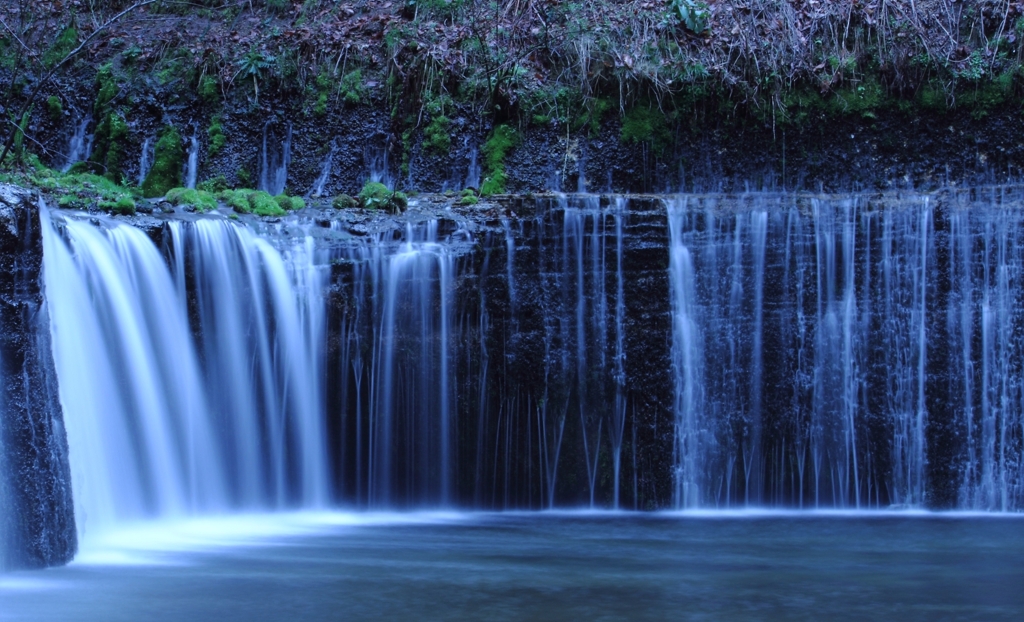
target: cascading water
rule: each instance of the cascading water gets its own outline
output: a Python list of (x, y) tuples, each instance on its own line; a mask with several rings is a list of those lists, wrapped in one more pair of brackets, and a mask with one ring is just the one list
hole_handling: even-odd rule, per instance
[(338, 251), (338, 260), (350, 265), (354, 291), (342, 323), (340, 402), (346, 406), (340, 422), (342, 496), (357, 503), (377, 507), (421, 505), (444, 506), (453, 502), (453, 388), (450, 383), (452, 302), (454, 270), (452, 252), (438, 234), (437, 220), (406, 228), (405, 239), (396, 244), (380, 237), (365, 243), (347, 245)]
[(468, 151), (467, 158), (467, 173), (463, 184), (463, 188), (479, 188), (481, 180), (481, 168), (478, 161), (479, 157), (479, 151), (477, 145), (474, 144)]
[(189, 147), (187, 153), (187, 158), (185, 168), (185, 187), (193, 190), (196, 186), (198, 171), (199, 143), (195, 133), (189, 140)]
[(384, 184), (388, 189), (394, 189), (394, 181), (391, 176), (388, 161), (389, 159), (387, 145), (379, 146), (369, 144), (364, 147), (364, 161), (366, 165), (366, 172), (367, 176), (370, 181)]
[(836, 507), (950, 505), (966, 508), (1010, 510), (1021, 507), (1022, 422), (1019, 393), (1011, 381), (1024, 353), (1013, 331), (1021, 319), (1008, 303), (1019, 296), (1021, 215), (998, 199), (984, 209), (946, 208), (940, 225), (927, 195), (879, 206), (860, 198), (791, 200), (763, 196), (742, 198), (727, 207), (710, 198), (677, 199), (669, 206), (676, 422), (675, 503), (678, 507), (771, 504)]
[(529, 508), (574, 505), (651, 508), (673, 501), (678, 508), (743, 506), (838, 507), (920, 506), (1017, 511), (1024, 503), (1024, 410), (1018, 378), (1024, 359), (1020, 312), (1023, 218), (999, 191), (877, 198), (766, 195), (676, 197), (666, 205), (653, 198), (558, 196), (510, 202), (501, 215), (409, 215), (402, 229), (389, 219), (328, 223), (293, 220), (256, 229), (211, 215), (163, 224), (161, 253), (143, 232), (113, 220), (44, 215), (46, 287), (81, 530), (91, 534), (135, 518), (242, 510), (324, 506)]
[(88, 128), (92, 121), (91, 116), (87, 116), (80, 120), (70, 138), (64, 164), (61, 169), (64, 172), (68, 172), (74, 164), (88, 159), (91, 154), (93, 138), (93, 135), (88, 133)]
[(163, 258), (149, 239), (137, 228), (112, 224), (102, 227), (67, 217), (58, 231), (44, 211), (43, 218), (46, 293), (51, 309), (54, 352), (71, 453), (72, 477), (79, 531), (106, 530), (119, 522), (150, 516), (172, 516), (223, 509), (227, 493), (224, 469), (213, 450), (212, 424), (200, 381), (200, 372), (185, 314)]
[[(247, 509), (322, 505), (327, 496), (317, 349), (322, 340), (320, 271), (312, 267), (304, 241), (281, 253), (243, 227), (216, 220), (167, 224), (174, 271), (146, 235), (131, 226), (107, 222), (97, 225), (68, 216), (56, 224), (43, 212), (46, 293), (51, 307), (54, 350), (71, 453), (72, 477), (80, 532), (103, 531), (126, 520)], [(199, 318), (199, 352), (188, 323), (192, 303)]]
[[(273, 195), (278, 195), (284, 192), (287, 181), (287, 169), (291, 159), (291, 147), (292, 127), (291, 123), (287, 123), (283, 137), (276, 135), (271, 129), (275, 122), (269, 121), (264, 125), (260, 164), (260, 173), (258, 189), (263, 190)], [(272, 138), (274, 143), (279, 142), (279, 146), (275, 148), (268, 144)]]
[(325, 187), (330, 178), (334, 162), (334, 159), (339, 149), (337, 138), (331, 141), (330, 149), (321, 166), (321, 172), (315, 181), (309, 195), (315, 197), (323, 196)]
[(137, 181), (138, 185), (142, 186), (151, 167), (155, 149), (153, 143), (152, 137), (147, 137), (144, 141), (140, 151), (140, 157)]
[(322, 270), (313, 265), (311, 242), (301, 238), (282, 253), (249, 230), (222, 220), (205, 219), (186, 225), (177, 222), (168, 224), (180, 308), (184, 311), (185, 292), (193, 292), (203, 370), (204, 393), (213, 412), (218, 413), (214, 431), (227, 475), (232, 506), (249, 508), (316, 507), (326, 504), (328, 491), (323, 420), (322, 352), (323, 330)]

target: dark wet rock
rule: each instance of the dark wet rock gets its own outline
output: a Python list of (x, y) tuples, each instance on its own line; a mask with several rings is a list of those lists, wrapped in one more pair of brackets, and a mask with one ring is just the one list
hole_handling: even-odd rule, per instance
[(50, 343), (49, 323), (42, 291), (42, 245), (39, 214), (34, 193), (0, 183), (0, 388), (0, 503), (6, 510), (0, 517), (6, 523), (0, 526), (0, 553), (7, 551), (6, 560), (0, 554), (0, 565), (12, 568), (34, 568), (66, 563), (76, 553), (77, 541), (66, 440)]

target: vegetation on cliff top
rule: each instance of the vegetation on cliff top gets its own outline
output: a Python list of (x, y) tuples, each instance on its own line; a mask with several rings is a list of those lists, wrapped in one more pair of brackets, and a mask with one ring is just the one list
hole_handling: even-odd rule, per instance
[[(0, 114), (4, 115), (3, 151), (47, 148), (34, 139), (29, 113), (56, 123), (74, 101), (62, 97), (52, 80), (96, 85), (92, 113), (99, 127), (91, 170), (120, 182), (125, 112), (147, 96), (161, 104), (195, 104), (207, 111), (210, 155), (218, 154), (226, 142), (220, 115), (225, 98), (259, 112), (278, 102), (300, 101), (306, 114), (321, 116), (333, 108), (368, 103), (391, 110), (395, 133), (409, 151), (413, 129), (422, 132), (426, 153), (443, 153), (449, 148), (453, 106), (474, 110), (486, 119), (484, 129), (538, 124), (597, 133), (606, 114), (622, 117), (622, 140), (647, 143), (659, 152), (673, 139), (669, 127), (687, 121), (699, 130), (704, 115), (745, 116), (768, 123), (809, 123), (830, 115), (872, 116), (885, 109), (968, 107), (976, 115), (1013, 103), (1024, 87), (1024, 2), (1001, 0), (840, 0), (833, 2), (810, 0), (596, 0), (588, 3), (553, 0), (303, 0), (111, 0), (87, 3), (52, 0), (0, 2)], [(153, 197), (179, 184), (157, 174), (145, 191)], [(488, 191), (501, 191), (501, 167), (490, 166)]]

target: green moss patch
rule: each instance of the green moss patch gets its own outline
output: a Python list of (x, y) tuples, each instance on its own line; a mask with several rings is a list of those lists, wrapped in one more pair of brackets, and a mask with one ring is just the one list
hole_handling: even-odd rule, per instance
[(214, 115), (210, 121), (210, 125), (207, 130), (208, 144), (207, 154), (211, 157), (217, 155), (226, 144), (227, 140), (224, 130), (221, 115)]
[(359, 198), (362, 206), (368, 209), (384, 209), (394, 212), (399, 212), (404, 210), (407, 206), (408, 200), (406, 195), (401, 192), (389, 190), (383, 183), (368, 181), (364, 185), (359, 194)]
[(166, 193), (166, 200), (175, 205), (190, 206), (195, 208), (199, 211), (203, 212), (215, 210), (218, 207), (217, 200), (213, 194), (204, 190), (190, 189), (178, 187), (170, 190)]
[(184, 148), (180, 134), (177, 129), (169, 125), (161, 134), (155, 146), (153, 164), (142, 185), (142, 189), (144, 197), (157, 197), (165, 195), (169, 190), (179, 186), (185, 154)]
[(508, 125), (500, 125), (495, 127), (482, 149), (486, 171), (480, 190), (480, 195), (487, 196), (505, 193), (507, 178), (504, 162), (507, 155), (518, 142), (519, 138), (515, 129)]

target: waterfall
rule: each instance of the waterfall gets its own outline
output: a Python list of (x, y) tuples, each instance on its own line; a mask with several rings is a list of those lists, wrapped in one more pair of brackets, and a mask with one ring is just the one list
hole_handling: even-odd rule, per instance
[(323, 196), (325, 186), (330, 178), (335, 156), (339, 148), (337, 139), (332, 139), (330, 146), (330, 151), (323, 161), (320, 174), (314, 183), (310, 195), (313, 197), (319, 197)]
[(187, 154), (187, 158), (185, 172), (185, 187), (193, 190), (196, 186), (198, 170), (199, 142), (195, 134), (189, 139), (189, 148)]
[(406, 228), (404, 239), (396, 244), (382, 237), (341, 248), (339, 258), (351, 267), (354, 292), (343, 330), (345, 345), (340, 367), (343, 377), (341, 402), (349, 406), (342, 414), (344, 479), (347, 496), (370, 507), (445, 506), (453, 503), (453, 389), (450, 382), (454, 256), (440, 235), (437, 220)]
[(154, 156), (154, 147), (152, 137), (147, 137), (144, 141), (140, 152), (140, 156), (138, 178), (138, 185), (141, 187), (152, 165), (152, 159)]
[(675, 442), (674, 446), (673, 499), (676, 507), (687, 508), (699, 507), (703, 503), (702, 494), (710, 487), (702, 480), (706, 475), (707, 456), (713, 453), (715, 438), (707, 433), (709, 422), (705, 421), (703, 409), (703, 347), (698, 326), (695, 276), (692, 256), (684, 234), (684, 221), (692, 216), (685, 200), (671, 202), (668, 207), (670, 234), (670, 279), (672, 298), (672, 367), (675, 395), (674, 411), (675, 417)]
[(93, 135), (87, 133), (88, 127), (93, 120), (89, 115), (80, 120), (70, 138), (65, 160), (64, 164), (61, 168), (62, 172), (68, 172), (74, 164), (88, 159), (91, 154), (93, 138)]
[[(260, 160), (260, 175), (258, 189), (263, 190), (273, 195), (279, 195), (285, 191), (287, 179), (287, 170), (291, 157), (290, 151), (292, 132), (292, 124), (288, 123), (283, 137), (274, 135), (270, 130), (275, 121), (269, 121), (264, 124), (262, 146)], [(268, 145), (268, 136), (280, 141), (279, 149), (271, 149)]]
[[(963, 508), (1009, 510), (1021, 508), (1024, 422), (1019, 388), (1009, 379), (1019, 372), (1024, 351), (1014, 332), (1022, 321), (1011, 301), (1019, 300), (1022, 217), (1002, 197), (987, 206), (946, 206), (938, 217), (929, 196), (911, 196), (895, 204), (877, 205), (861, 197), (799, 199), (768, 195), (729, 199), (728, 207), (713, 197), (675, 199), (669, 204), (673, 374), (675, 385), (674, 503), (678, 507), (780, 504), (834, 507), (956, 505)], [(940, 473), (952, 474), (952, 480), (930, 481)]]
[(219, 510), (227, 492), (223, 471), (212, 450), (212, 421), (202, 393), (199, 368), (185, 316), (164, 261), (151, 241), (140, 230), (124, 225), (97, 226), (68, 217), (58, 229), (43, 212), (46, 295), (51, 308), (54, 351), (71, 454), (72, 480), (80, 532), (103, 531), (122, 521), (151, 516), (176, 516), (203, 510)]
[(577, 193), (586, 193), (588, 183), (585, 172), (586, 166), (586, 150), (584, 146), (581, 146), (576, 160), (577, 170)]
[[(231, 506), (247, 508), (318, 507), (326, 503), (328, 491), (323, 424), (322, 350), (323, 328), (322, 271), (314, 265), (311, 241), (303, 239), (281, 252), (248, 229), (220, 219), (203, 219), (189, 225), (170, 223), (169, 230), (175, 262), (174, 279), (193, 293), (201, 332), (200, 351), (204, 365), (203, 381), (209, 405), (215, 413), (232, 413), (219, 421), (215, 432), (230, 490)], [(193, 281), (186, 283), (186, 269), (192, 267)], [(179, 299), (185, 295), (179, 284)]]
[[(304, 242), (280, 252), (242, 227), (216, 220), (167, 224), (174, 271), (147, 236), (134, 227), (101, 219), (98, 224), (69, 216), (52, 220), (43, 212), (46, 293), (50, 305), (54, 352), (71, 453), (72, 478), (79, 528), (84, 534), (103, 531), (125, 521), (147, 517), (172, 517), (230, 510), (322, 505), (327, 497), (317, 347), (322, 341), (320, 274), (312, 265)], [(190, 328), (184, 286), (195, 293), (200, 326)], [(184, 265), (193, 267), (194, 282), (185, 281)], [(201, 337), (197, 352), (194, 329)]]
[(714, 508), (774, 506), (813, 508), (928, 507), (1012, 511), (1024, 508), (1024, 310), (1024, 224), (1019, 194), (997, 188), (924, 195), (682, 195), (669, 198), (566, 195), (509, 200), (504, 211), (478, 218), (411, 211), (402, 217), (325, 223), (301, 216), (244, 226), (217, 215), (171, 221), (144, 232), (116, 218), (44, 213), (45, 282), (53, 349), (66, 423), (79, 528), (88, 535), (138, 518), (343, 505), (365, 508), (467, 507), (505, 509), (568, 506)]
[(364, 161), (367, 167), (366, 172), (367, 177), (370, 181), (381, 183), (390, 189), (394, 189), (394, 181), (391, 176), (388, 162), (389, 158), (387, 145), (379, 146), (368, 144), (364, 148)]
[(466, 177), (462, 188), (472, 188), (479, 189), (481, 180), (481, 168), (478, 161), (479, 157), (479, 151), (478, 147), (475, 143), (468, 151), (467, 157), (468, 161)]

